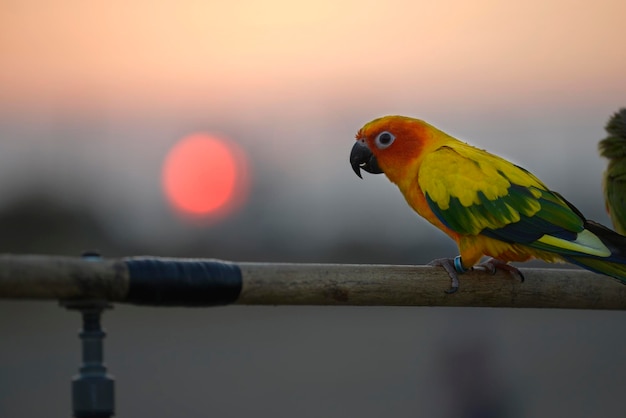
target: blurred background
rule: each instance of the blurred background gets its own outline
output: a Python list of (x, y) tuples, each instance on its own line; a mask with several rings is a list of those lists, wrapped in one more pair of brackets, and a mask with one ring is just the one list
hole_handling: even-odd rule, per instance
[[(607, 119), (626, 103), (625, 3), (621, 0), (577, 1), (349, 1), (160, 1), (109, 2), (5, 0), (0, 3), (0, 252), (78, 255), (85, 249), (98, 249), (106, 256), (152, 255), (218, 258), (237, 261), (423, 264), (436, 257), (458, 254), (450, 240), (410, 211), (397, 189), (382, 176), (355, 177), (347, 161), (356, 131), (368, 120), (391, 113), (422, 118), (456, 137), (503, 156), (533, 172), (592, 218), (609, 226), (600, 186), (605, 163), (596, 152)], [(205, 309), (155, 309), (119, 305), (105, 314), (105, 359), (117, 382), (117, 416), (426, 417), (623, 417), (626, 335), (622, 333), (624, 313), (544, 310), (425, 308), (236, 307)], [(79, 367), (79, 315), (49, 302), (0, 301), (0, 417), (70, 416), (70, 378)]]

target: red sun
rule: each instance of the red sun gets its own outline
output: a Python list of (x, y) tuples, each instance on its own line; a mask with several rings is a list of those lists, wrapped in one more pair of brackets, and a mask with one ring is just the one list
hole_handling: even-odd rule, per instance
[(163, 165), (162, 178), (164, 191), (170, 203), (177, 209), (185, 214), (200, 216), (228, 212), (243, 198), (246, 175), (246, 166), (239, 148), (232, 143), (220, 138), (206, 134), (194, 134), (183, 138), (174, 145), (167, 155)]

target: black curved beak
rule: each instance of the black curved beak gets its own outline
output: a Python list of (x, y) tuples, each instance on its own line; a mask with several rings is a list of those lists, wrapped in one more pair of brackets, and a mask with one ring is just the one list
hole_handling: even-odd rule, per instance
[(361, 141), (357, 141), (352, 148), (350, 156), (350, 163), (354, 171), (358, 177), (362, 178), (360, 170), (361, 169), (373, 174), (378, 174), (383, 173), (379, 166), (376, 158), (365, 143)]

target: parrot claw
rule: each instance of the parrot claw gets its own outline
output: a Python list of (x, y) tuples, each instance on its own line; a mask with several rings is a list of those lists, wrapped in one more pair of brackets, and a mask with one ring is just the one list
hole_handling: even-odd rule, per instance
[(506, 271), (515, 278), (520, 280), (521, 284), (525, 280), (524, 276), (519, 269), (499, 259), (491, 258), (484, 262), (476, 265), (469, 269), (464, 268), (462, 265), (460, 256), (453, 259), (447, 258), (435, 259), (428, 263), (429, 266), (438, 266), (443, 267), (448, 274), (451, 280), (451, 287), (444, 292), (451, 295), (459, 289), (459, 282), (458, 275), (470, 270), (484, 271), (495, 275), (498, 269)]
[(459, 283), (458, 274), (457, 270), (455, 266), (455, 259), (447, 258), (441, 258), (439, 259), (435, 259), (428, 263), (429, 266), (438, 266), (442, 267), (448, 274), (451, 280), (451, 285), (450, 289), (446, 290), (445, 289), (445, 293), (452, 294), (456, 292), (459, 288)]
[(474, 270), (479, 270), (488, 272), (492, 274), (496, 273), (498, 269), (503, 270), (507, 272), (512, 276), (517, 279), (522, 283), (524, 282), (525, 278), (521, 271), (515, 267), (503, 261), (493, 258), (491, 258), (486, 261), (482, 263), (478, 264), (473, 267)]

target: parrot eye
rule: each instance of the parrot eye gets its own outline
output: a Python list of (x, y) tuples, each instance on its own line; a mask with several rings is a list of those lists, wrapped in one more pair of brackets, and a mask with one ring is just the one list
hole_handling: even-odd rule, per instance
[(386, 131), (385, 131), (383, 132), (382, 132), (376, 137), (375, 142), (376, 146), (380, 149), (384, 149), (388, 147), (392, 144), (395, 139), (395, 136), (390, 133)]

